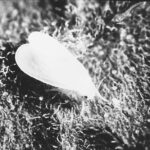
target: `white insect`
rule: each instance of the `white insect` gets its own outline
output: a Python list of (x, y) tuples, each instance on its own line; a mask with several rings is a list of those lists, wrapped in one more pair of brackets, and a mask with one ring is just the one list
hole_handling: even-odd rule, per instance
[(95, 97), (95, 96), (99, 96), (100, 98), (100, 95), (87, 71), (81, 63), (62, 45), (55, 39), (47, 34), (40, 32), (33, 32), (29, 35), (28, 40), (30, 42), (19, 47), (16, 53), (15, 57), (17, 65), (18, 65), (23, 72), (32, 77), (40, 81), (53, 86), (56, 87), (66, 90), (74, 91), (78, 93), (78, 94), (82, 96), (86, 96), (91, 99)]

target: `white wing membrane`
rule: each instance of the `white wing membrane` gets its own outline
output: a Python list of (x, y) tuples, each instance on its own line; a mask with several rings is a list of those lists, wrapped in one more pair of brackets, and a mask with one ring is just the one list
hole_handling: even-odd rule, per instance
[(18, 65), (21, 69), (22, 71), (36, 79), (53, 86), (69, 90), (71, 90), (75, 91), (84, 96), (89, 96), (87, 97), (93, 98), (96, 94), (98, 92), (89, 75), (87, 71), (81, 63), (63, 46), (56, 40), (46, 34), (38, 32), (34, 32), (29, 35), (29, 44), (25, 44), (18, 48), (17, 52), (16, 53), (16, 61)]

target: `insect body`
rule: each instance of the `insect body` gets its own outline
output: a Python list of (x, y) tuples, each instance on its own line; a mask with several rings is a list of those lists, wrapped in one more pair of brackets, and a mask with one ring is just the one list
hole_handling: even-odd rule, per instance
[(78, 94), (82, 96), (86, 96), (89, 98), (93, 98), (96, 96), (100, 96), (100, 95), (87, 71), (81, 63), (62, 45), (55, 39), (47, 34), (39, 32), (34, 32), (29, 35), (28, 40), (30, 42), (19, 47), (17, 51), (15, 56), (16, 62), (22, 71), (28, 75), (40, 81), (53, 86), (56, 87), (77, 92)]

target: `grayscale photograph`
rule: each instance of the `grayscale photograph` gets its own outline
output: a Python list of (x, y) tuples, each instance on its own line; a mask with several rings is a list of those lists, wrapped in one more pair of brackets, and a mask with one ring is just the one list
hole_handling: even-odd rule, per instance
[(150, 2), (139, 0), (52, 0), (0, 0), (0, 150), (150, 150)]

